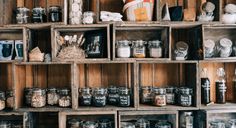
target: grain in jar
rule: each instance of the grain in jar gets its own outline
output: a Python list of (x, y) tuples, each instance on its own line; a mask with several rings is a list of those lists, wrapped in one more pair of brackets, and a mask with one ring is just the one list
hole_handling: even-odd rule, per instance
[(134, 58), (145, 58), (146, 56), (146, 49), (145, 44), (146, 46), (146, 41), (140, 40), (136, 40), (138, 41), (133, 41), (132, 44), (132, 54)]
[(59, 99), (59, 95), (56, 88), (48, 88), (47, 93), (47, 104), (50, 105), (58, 105)]
[(5, 100), (5, 92), (1, 91), (0, 92), (0, 110), (1, 110), (5, 109), (6, 105)]
[(59, 106), (62, 107), (70, 107), (71, 105), (71, 94), (69, 89), (65, 88), (64, 89), (60, 89), (59, 93), (60, 97), (59, 100)]
[(32, 92), (31, 102), (31, 106), (37, 108), (44, 107), (46, 104), (46, 90), (45, 89), (35, 88), (34, 88)]
[(11, 108), (11, 110), (14, 106), (14, 103), (13, 92), (14, 91), (10, 90), (6, 92), (6, 106), (7, 108)]

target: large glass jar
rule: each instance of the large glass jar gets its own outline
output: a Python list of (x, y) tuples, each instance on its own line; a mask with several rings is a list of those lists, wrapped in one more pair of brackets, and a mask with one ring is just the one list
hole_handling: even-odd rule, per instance
[(160, 120), (155, 124), (155, 128), (172, 128), (172, 124), (166, 120)]
[(188, 107), (192, 105), (192, 96), (193, 90), (190, 88), (184, 87), (182, 87), (178, 89), (179, 96), (179, 100), (178, 103), (182, 106)]
[(45, 8), (39, 7), (35, 7), (37, 8), (33, 8), (32, 11), (32, 19), (33, 23), (43, 23), (47, 21), (46, 10)]
[(59, 6), (50, 6), (49, 9), (49, 19), (47, 19), (51, 22), (61, 22), (62, 20), (62, 16), (61, 7)]
[(95, 122), (91, 121), (87, 121), (82, 124), (82, 128), (98, 128), (98, 124)]
[(141, 103), (147, 104), (151, 104), (153, 98), (152, 97), (152, 86), (143, 86), (141, 89), (141, 100), (140, 98)]
[(16, 18), (17, 24), (22, 24), (29, 23), (29, 9), (24, 7), (18, 7), (16, 13)]
[(47, 104), (50, 105), (58, 105), (59, 99), (59, 95), (56, 88), (49, 88), (47, 91)]
[(84, 12), (83, 17), (83, 24), (91, 24), (95, 23), (96, 19), (95, 20), (96, 16), (95, 13), (91, 11), (86, 11), (88, 12)]
[(149, 52), (149, 56), (155, 58), (161, 58), (162, 56), (163, 49), (161, 43), (161, 41), (157, 40), (152, 40), (154, 41), (149, 41), (148, 44)]
[(175, 88), (173, 87), (170, 87), (166, 88), (166, 103), (172, 105), (176, 104), (175, 103), (176, 96), (175, 92)]
[(102, 107), (106, 106), (106, 100), (107, 90), (104, 88), (97, 88), (94, 90), (93, 101), (94, 106), (98, 107)]
[(62, 107), (70, 107), (71, 105), (71, 94), (70, 89), (64, 88), (65, 89), (60, 89), (59, 93), (60, 97), (59, 100), (59, 106)]
[(128, 122), (121, 122), (121, 128), (136, 128), (135, 125), (135, 124)]
[(136, 128), (150, 128), (150, 122), (149, 121), (142, 118), (140, 120), (139, 118), (135, 124)]
[(153, 102), (154, 100), (153, 104), (156, 106), (163, 107), (161, 106), (166, 106), (166, 89), (164, 88), (153, 88)]
[(226, 38), (224, 38), (220, 40), (218, 47), (219, 56), (222, 57), (229, 57), (231, 55), (232, 51), (232, 46), (233, 44), (231, 40)]
[(208, 58), (213, 57), (215, 54), (215, 42), (212, 40), (209, 39), (204, 41), (205, 53), (205, 57)]
[(6, 107), (9, 108), (13, 109), (14, 105), (13, 91), (12, 90), (8, 90), (6, 93)]
[(131, 49), (129, 45), (130, 43), (131, 45), (131, 42), (127, 40), (120, 40), (122, 41), (117, 41), (116, 46), (116, 53), (118, 58), (129, 58), (131, 55)]
[(33, 88), (25, 88), (24, 91), (24, 102), (26, 106), (31, 106), (31, 101), (32, 97), (31, 99), (32, 96)]
[(130, 92), (128, 88), (124, 87), (120, 87), (122, 88), (119, 88), (119, 106), (123, 107), (127, 107), (130, 106), (131, 100)]
[(119, 91), (117, 87), (114, 86), (110, 86), (108, 89), (108, 94), (107, 99), (108, 97), (107, 101), (108, 99), (108, 104), (113, 105), (118, 105), (119, 101), (119, 92), (117, 91)]
[(43, 89), (38, 88), (34, 88), (32, 92), (31, 102), (31, 106), (37, 108), (44, 107), (46, 104), (46, 91)]
[(146, 41), (140, 40), (136, 40), (138, 41), (133, 41), (132, 44), (132, 54), (134, 58), (145, 58), (146, 56), (146, 46), (145, 48)]
[(87, 87), (88, 88), (81, 88), (80, 91), (79, 102), (81, 106), (88, 106), (92, 105), (92, 98), (91, 89)]
[(6, 97), (5, 99), (5, 93), (2, 91), (0, 91), (0, 110), (6, 109), (5, 108), (6, 106), (5, 101)]
[(215, 84), (216, 84), (216, 103), (223, 104), (227, 103), (226, 102), (226, 93), (227, 89), (225, 76), (225, 72), (223, 68), (219, 68), (218, 70), (217, 68), (217, 75), (218, 79), (217, 77)]
[(108, 119), (101, 119), (103, 120), (99, 120), (98, 127), (101, 128), (114, 128), (112, 126), (112, 122)]
[(175, 55), (175, 59), (178, 60), (186, 60), (187, 59), (188, 51), (189, 47), (188, 44), (182, 41), (180, 41), (176, 43), (174, 53)]
[(210, 122), (210, 128), (226, 128), (225, 123), (225, 122), (221, 120), (218, 120)]
[(5, 121), (1, 121), (0, 124), (0, 128), (11, 128), (11, 124), (9, 122)]
[(179, 127), (184, 128), (193, 128), (194, 124), (193, 123), (193, 113), (191, 112), (182, 112), (180, 115), (180, 124), (181, 126)]

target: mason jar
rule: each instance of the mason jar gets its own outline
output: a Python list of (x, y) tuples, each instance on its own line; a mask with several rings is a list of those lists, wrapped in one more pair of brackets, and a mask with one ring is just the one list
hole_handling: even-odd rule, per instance
[(119, 106), (123, 107), (127, 107), (130, 106), (131, 102), (130, 90), (126, 87), (120, 87), (119, 90)]
[(119, 101), (119, 88), (118, 88), (114, 86), (110, 86), (108, 89), (108, 97), (107, 95), (108, 104), (113, 105), (118, 105)]
[(166, 90), (166, 100), (167, 104), (172, 105), (176, 104), (175, 103), (176, 96), (175, 91), (175, 87), (167, 87)]
[(22, 24), (29, 23), (29, 12), (30, 10), (28, 8), (24, 7), (18, 7), (16, 11), (16, 20), (17, 24)]
[(153, 58), (161, 58), (162, 56), (163, 49), (162, 46), (162, 42), (158, 40), (152, 40), (154, 41), (150, 41), (148, 42), (149, 56)]
[(99, 107), (105, 107), (106, 105), (106, 100), (107, 90), (104, 88), (97, 88), (94, 90), (93, 101), (94, 106)]
[(166, 106), (166, 89), (164, 88), (153, 88), (153, 97), (154, 95), (153, 100), (154, 102), (152, 103), (156, 106), (160, 106), (158, 107)]
[(49, 9), (49, 16), (48, 20), (51, 22), (61, 22), (62, 20), (62, 16), (61, 7), (59, 6), (50, 6)]
[(57, 91), (57, 89), (52, 87), (53, 88), (48, 88), (47, 93), (47, 104), (50, 105), (58, 105), (59, 101), (59, 95)]
[(32, 19), (33, 23), (43, 23), (47, 21), (46, 10), (45, 8), (40, 7), (36, 7), (32, 9)]
[(5, 93), (6, 92), (0, 91), (0, 110), (1, 110), (5, 109), (6, 105), (5, 100), (6, 100)]
[(79, 102), (81, 106), (88, 106), (92, 105), (92, 93), (91, 95), (92, 91), (90, 88), (86, 87), (87, 88), (82, 88), (80, 89)]
[(155, 124), (155, 128), (172, 128), (172, 124), (166, 120), (160, 120)]
[(5, 121), (0, 121), (0, 128), (11, 128), (11, 124), (9, 122)]
[(38, 88), (34, 88), (32, 92), (31, 103), (31, 107), (40, 108), (40, 107), (44, 107), (46, 104), (46, 90)]
[(214, 56), (215, 54), (215, 42), (212, 40), (209, 39), (204, 41), (205, 52), (205, 56), (206, 58), (210, 58)]
[(136, 128), (150, 128), (150, 122), (149, 121), (142, 118), (140, 120), (139, 118), (135, 124)]
[(6, 93), (6, 107), (9, 108), (13, 109), (14, 105), (13, 91), (12, 90), (8, 90)]
[(96, 17), (95, 13), (91, 11), (86, 11), (88, 12), (84, 12), (83, 15), (83, 24), (91, 24), (95, 23), (96, 19)]
[(178, 89), (179, 99), (179, 103), (182, 107), (183, 106), (187, 107), (192, 106), (193, 101), (192, 100), (193, 95), (192, 97), (193, 93), (192, 95), (193, 91), (191, 88), (183, 87), (182, 87)]
[(127, 40), (119, 40), (121, 41), (117, 41), (116, 46), (116, 53), (118, 58), (129, 58), (131, 55), (131, 47), (128, 45), (132, 43), (131, 42)]
[(70, 107), (71, 105), (71, 101), (72, 103), (71, 98), (71, 93), (70, 89), (64, 88), (65, 89), (60, 89), (59, 92), (60, 97), (59, 100), (59, 106), (62, 107)]
[(188, 51), (189, 47), (188, 44), (182, 41), (180, 41), (176, 43), (174, 53), (175, 55), (175, 59), (178, 60), (186, 60), (187, 59)]
[(233, 44), (231, 40), (226, 38), (224, 38), (220, 40), (218, 48), (219, 54), (219, 56), (225, 58), (225, 57), (229, 57), (231, 55), (232, 51), (232, 46)]
[(180, 115), (180, 124), (181, 128), (194, 128), (194, 121), (193, 112), (182, 112)]
[(146, 56), (146, 46), (145, 48), (146, 41), (140, 40), (136, 40), (138, 41), (133, 41), (132, 44), (132, 54), (134, 58), (145, 58)]
[(101, 119), (103, 120), (99, 120), (98, 125), (99, 128), (113, 128), (112, 125), (112, 121), (111, 121), (108, 119)]
[(152, 86), (143, 86), (141, 89), (141, 100), (140, 98), (141, 103), (146, 104), (151, 104), (153, 98), (152, 97)]
[(31, 99), (32, 96), (33, 88), (24, 88), (24, 102), (26, 106), (31, 106), (31, 101), (32, 97)]

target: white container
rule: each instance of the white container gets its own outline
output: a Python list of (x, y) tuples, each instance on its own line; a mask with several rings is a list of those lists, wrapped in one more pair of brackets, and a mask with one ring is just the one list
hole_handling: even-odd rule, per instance
[(229, 14), (227, 13), (223, 15), (222, 18), (222, 23), (227, 24), (235, 24), (236, 22), (236, 14)]
[(149, 51), (149, 56), (153, 58), (161, 58), (162, 56), (162, 50), (163, 52), (161, 45), (161, 41), (157, 40), (153, 40), (155, 41), (149, 41), (148, 43), (149, 47), (148, 45)]
[(131, 47), (129, 45), (131, 42), (127, 40), (120, 40), (122, 41), (118, 41), (116, 45), (116, 50), (117, 54), (116, 52), (118, 58), (129, 58), (131, 55)]

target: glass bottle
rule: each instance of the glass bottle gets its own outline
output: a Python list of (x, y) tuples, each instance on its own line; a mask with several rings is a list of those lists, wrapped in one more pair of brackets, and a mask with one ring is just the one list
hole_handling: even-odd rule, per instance
[(179, 127), (184, 128), (193, 128), (194, 124), (193, 126), (193, 121), (194, 117), (193, 119), (193, 113), (191, 112), (183, 112), (182, 114), (181, 112), (180, 119), (180, 124), (181, 126)]
[(125, 87), (121, 87), (119, 90), (119, 106), (123, 107), (127, 107), (130, 106), (131, 102), (131, 98), (129, 89)]
[(121, 128), (136, 128), (134, 124), (129, 122), (121, 122)]
[(227, 87), (226, 87), (225, 72), (223, 68), (219, 68), (218, 70), (217, 68), (217, 75), (218, 79), (217, 77), (215, 84), (216, 84), (216, 103), (223, 104), (227, 103), (226, 102), (226, 93), (225, 95), (226, 91)]
[(172, 128), (172, 124), (170, 123), (166, 120), (159, 120), (158, 123), (155, 124), (155, 128)]
[(141, 100), (140, 98), (141, 103), (146, 104), (151, 104), (153, 98), (152, 97), (152, 86), (145, 86), (141, 88)]
[(33, 23), (43, 23), (47, 21), (46, 10), (45, 8), (40, 7), (36, 7), (32, 9), (32, 17)]
[(210, 128), (226, 128), (225, 125), (224, 121), (220, 120), (218, 120), (210, 122)]
[(106, 105), (106, 98), (107, 90), (104, 88), (97, 88), (94, 90), (93, 101), (94, 106), (99, 107), (105, 107)]
[(210, 85), (210, 81), (208, 77), (207, 70), (206, 68), (203, 68), (201, 74), (201, 90), (202, 94), (201, 96), (201, 100), (203, 104), (209, 104), (211, 102), (210, 95), (211, 88)]
[(100, 127), (98, 128), (112, 128), (112, 121), (111, 121), (108, 119), (101, 119), (103, 120), (99, 120), (98, 126)]
[(117, 87), (113, 86), (110, 86), (108, 89), (108, 98), (107, 96), (108, 100), (108, 104), (113, 105), (118, 105), (119, 101), (119, 92), (117, 91), (119, 91)]
[(33, 88), (25, 88), (24, 91), (24, 102), (26, 106), (31, 106), (31, 100)]
[(175, 103), (175, 98), (176, 100), (175, 96), (176, 98), (175, 94), (176, 96), (175, 92), (175, 88), (173, 87), (169, 87), (167, 88), (166, 89), (166, 100), (167, 104), (174, 105)]
[(146, 42), (142, 40), (136, 40), (138, 41), (133, 41), (132, 44), (132, 53), (134, 54), (132, 54), (134, 58), (145, 58), (146, 56), (146, 47), (145, 46)]
[(91, 121), (87, 121), (82, 124), (82, 128), (98, 128), (98, 124), (95, 122)]
[(79, 101), (80, 105), (83, 106), (88, 106), (92, 105), (92, 98), (91, 89), (89, 88), (81, 88), (80, 92)]
[(0, 110), (6, 109), (4, 108), (6, 107), (5, 100), (5, 93), (2, 91), (0, 91)]

